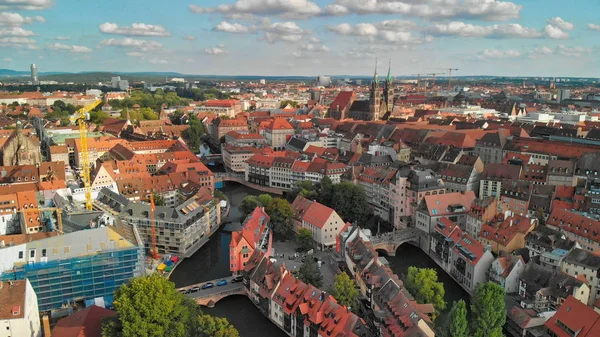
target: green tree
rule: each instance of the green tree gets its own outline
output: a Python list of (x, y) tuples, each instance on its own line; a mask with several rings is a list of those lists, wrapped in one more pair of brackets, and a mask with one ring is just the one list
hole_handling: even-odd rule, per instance
[(101, 125), (109, 116), (106, 112), (99, 110), (101, 111), (92, 111), (89, 113), (90, 117), (90, 122), (95, 123), (93, 124)]
[(318, 201), (323, 204), (325, 205), (329, 205), (332, 203), (333, 185), (333, 184), (330, 178), (326, 176), (324, 176), (321, 180), (318, 187)]
[(164, 197), (160, 194), (153, 192), (153, 197), (155, 206), (165, 206), (165, 201)]
[(280, 109), (282, 109), (289, 105), (294, 108), (299, 108), (299, 106), (300, 106), (298, 102), (290, 100), (283, 100), (280, 105)]
[(190, 336), (196, 327), (197, 317), (200, 313), (199, 306), (176, 291), (174, 284), (158, 274), (131, 279), (128, 284), (122, 285), (115, 293), (114, 305), (117, 313), (116, 320), (108, 321), (103, 325), (103, 337), (179, 337)]
[(438, 313), (446, 308), (446, 303), (444, 300), (445, 291), (442, 283), (438, 281), (437, 273), (435, 269), (427, 268), (419, 268), (410, 266), (408, 270), (407, 278), (405, 284), (407, 289), (414, 297), (417, 302), (423, 304), (428, 303), (432, 303), (437, 313)]
[(202, 143), (201, 138), (205, 133), (205, 129), (203, 123), (194, 115), (190, 115), (189, 120), (189, 127), (182, 134), (182, 135), (186, 141), (186, 143), (192, 151), (197, 152), (199, 151), (201, 143)]
[(308, 284), (311, 284), (317, 288), (321, 288), (323, 281), (323, 277), (319, 269), (317, 264), (312, 257), (313, 256), (308, 256), (304, 262), (303, 262), (298, 271), (298, 279)]
[(503, 337), (502, 328), (506, 321), (506, 312), (504, 299), (505, 293), (504, 289), (499, 285), (491, 282), (478, 284), (474, 296), (472, 297), (471, 312), (472, 317), (471, 322), (472, 336), (477, 337)]
[(305, 252), (311, 249), (312, 249), (313, 245), (312, 240), (312, 235), (311, 231), (305, 228), (300, 228), (297, 234), (296, 235), (296, 241), (297, 247), (300, 252)]
[(267, 194), (262, 194), (257, 197), (258, 202), (259, 202), (262, 206), (267, 207), (272, 204), (274, 199), (273, 198), (271, 195)]
[(246, 218), (249, 214), (253, 212), (256, 207), (262, 206), (262, 205), (258, 200), (256, 196), (249, 195), (249, 196), (244, 197), (244, 198), (238, 208), (241, 214), (241, 221)]
[(370, 212), (370, 208), (366, 198), (366, 195), (363, 188), (359, 185), (355, 185), (349, 182), (341, 182), (343, 183), (336, 184), (332, 186), (331, 202), (328, 206), (336, 210), (337, 213), (345, 220), (350, 222), (363, 223), (366, 221), (367, 217)]
[(292, 207), (288, 201), (284, 199), (280, 198), (274, 198), (270, 204), (265, 206), (265, 210), (270, 218), (271, 227), (274, 233), (285, 237), (289, 237), (293, 235), (293, 222), (294, 212)]
[(452, 307), (447, 320), (445, 331), (445, 337), (468, 337), (468, 329), (467, 312), (466, 305), (463, 299), (459, 301), (453, 303)]
[(228, 200), (226, 196), (222, 191), (218, 190), (215, 189), (213, 194), (215, 198), (219, 199), (220, 200)]
[(203, 314), (198, 317), (198, 328), (194, 336), (203, 337), (239, 337), (239, 333), (225, 318), (221, 318), (215, 317), (209, 315)]
[(333, 287), (330, 291), (332, 295), (336, 300), (340, 304), (344, 306), (349, 307), (355, 312), (358, 308), (358, 300), (359, 292), (354, 283), (352, 279), (344, 272), (336, 275), (334, 279)]

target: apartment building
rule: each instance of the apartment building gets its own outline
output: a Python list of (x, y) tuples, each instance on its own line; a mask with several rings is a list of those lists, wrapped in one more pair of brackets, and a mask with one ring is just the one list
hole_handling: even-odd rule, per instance
[(494, 133), (487, 133), (482, 137), (476, 141), (474, 152), (475, 155), (480, 157), (482, 161), (486, 164), (498, 164), (502, 162), (504, 157), (503, 153), (503, 149), (508, 139), (511, 135), (510, 130), (504, 129), (500, 129)]
[(520, 277), (525, 269), (525, 263), (522, 257), (517, 255), (509, 255), (505, 256), (501, 256), (496, 258), (490, 267), (488, 274), (489, 281), (497, 284), (503, 287), (506, 294), (518, 293), (518, 290)]
[(447, 168), (442, 170), (440, 173), (441, 178), (446, 188), (446, 193), (472, 191), (479, 194), (480, 173), (472, 166), (454, 164), (450, 164)]
[(510, 254), (519, 249), (525, 248), (526, 243), (525, 238), (528, 234), (536, 228), (538, 221), (537, 219), (514, 214), (507, 211), (503, 220), (494, 221), (484, 224), (481, 229), (478, 239), (482, 244), (490, 246), (492, 250), (496, 255), (501, 253)]
[(17, 336), (42, 337), (42, 332), (38, 307), (38, 301), (37, 296), (31, 284), (28, 279), (14, 279), (16, 280), (0, 281), (0, 303), (2, 303), (2, 309), (0, 312), (0, 336)]
[(225, 134), (225, 144), (235, 146), (241, 147), (246, 146), (256, 146), (267, 145), (267, 141), (263, 136), (259, 134), (249, 133), (243, 133), (236, 131), (231, 131)]
[(430, 235), (430, 255), (443, 269), (447, 271), (451, 270), (450, 259), (450, 251), (453, 247), (455, 243), (459, 241), (462, 237), (464, 233), (457, 224), (453, 222), (446, 217), (439, 219), (433, 229)]
[(552, 337), (570, 336), (585, 337), (596, 337), (600, 331), (600, 313), (582, 303), (572, 296), (569, 296), (555, 314), (549, 319), (545, 323), (548, 335)]
[(296, 230), (303, 228), (307, 229), (312, 233), (312, 238), (319, 249), (331, 248), (335, 246), (338, 235), (344, 229), (345, 223), (335, 210), (323, 205), (318, 202), (309, 200), (298, 194), (291, 207), (295, 210), (294, 218), (296, 223)]
[(1, 238), (7, 245), (0, 249), (0, 254), (3, 258), (0, 264), (0, 279), (5, 282), (12, 280), (28, 279), (35, 292), (40, 311), (59, 309), (70, 304), (77, 303), (83, 305), (88, 301), (102, 301), (108, 306), (112, 305), (115, 290), (121, 285), (128, 282), (130, 278), (140, 276), (144, 273), (144, 251), (136, 229), (118, 223), (116, 226), (111, 225), (78, 231), (58, 236), (52, 233), (23, 234), (7, 236)]
[(256, 207), (252, 213), (246, 217), (240, 231), (232, 232), (232, 238), (229, 246), (230, 252), (230, 270), (234, 275), (241, 274), (250, 258), (256, 249), (262, 249), (262, 246), (266, 244), (269, 234), (269, 224), (270, 218), (263, 207)]
[(238, 146), (228, 144), (222, 147), (222, 152), (223, 162), (225, 167), (236, 173), (243, 173), (245, 168), (245, 162), (249, 159), (256, 154), (268, 154), (273, 152), (268, 148), (261, 148), (253, 146)]
[(484, 198), (492, 196), (500, 200), (500, 194), (502, 190), (502, 185), (504, 181), (517, 181), (520, 176), (521, 167), (516, 165), (496, 164), (485, 164), (481, 177), (479, 194), (479, 198)]
[(408, 203), (406, 209), (406, 213), (412, 216), (416, 211), (417, 208), (421, 203), (424, 197), (430, 195), (444, 194), (446, 189), (442, 182), (432, 170), (416, 168), (410, 172), (407, 179), (406, 192)]
[(487, 282), (487, 273), (494, 260), (494, 257), (489, 249), (467, 234), (464, 234), (461, 239), (457, 241), (450, 251), (449, 256), (450, 273), (468, 293), (473, 294), (478, 283)]
[(589, 217), (581, 213), (564, 209), (555, 208), (547, 219), (546, 224), (549, 228), (556, 230), (565, 235), (570, 240), (576, 241), (585, 250), (595, 253), (600, 253), (600, 221)]
[(564, 186), (575, 186), (577, 181), (574, 179), (575, 167), (575, 160), (550, 160), (548, 164), (547, 173), (547, 182), (549, 185)]
[(576, 278), (584, 278), (590, 288), (590, 296), (589, 300), (586, 304), (591, 306), (595, 303), (596, 299), (600, 298), (600, 257), (580, 248), (575, 248), (565, 256), (562, 262), (562, 270), (563, 272)]
[(423, 231), (428, 234), (432, 231), (438, 220), (443, 217), (447, 217), (453, 222), (464, 228), (466, 224), (466, 217), (472, 203), (476, 198), (472, 190), (467, 192), (448, 193), (425, 196), (415, 215), (415, 227)]
[(295, 133), (295, 129), (286, 119), (282, 118), (274, 118), (269, 125), (267, 125), (263, 131), (267, 142), (274, 150), (283, 150), (285, 146), (288, 141)]
[(476, 198), (471, 205), (468, 213), (466, 219), (466, 232), (473, 237), (479, 237), (480, 232), (483, 224), (488, 222), (492, 220), (496, 217), (497, 213), (497, 200), (493, 196), (489, 196), (485, 198)]
[[(156, 239), (156, 246), (160, 254), (172, 254), (185, 257), (189, 257), (201, 247), (218, 228), (221, 222), (220, 204), (216, 199), (208, 198), (201, 199), (197, 194), (187, 200), (175, 206), (156, 206), (154, 213), (154, 224)], [(138, 231), (141, 239), (146, 250), (151, 249), (152, 239), (151, 206), (147, 203), (132, 202), (126, 198), (107, 189), (103, 189), (94, 203), (96, 207), (115, 215), (115, 219), (122, 221), (125, 225)]]

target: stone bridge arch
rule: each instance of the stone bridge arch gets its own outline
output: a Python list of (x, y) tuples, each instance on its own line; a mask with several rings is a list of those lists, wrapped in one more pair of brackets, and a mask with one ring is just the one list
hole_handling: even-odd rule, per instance
[(197, 297), (193, 300), (200, 305), (212, 308), (221, 300), (227, 297), (232, 296), (247, 296), (245, 289), (244, 287), (238, 289), (234, 289), (218, 293), (210, 294), (212, 295)]
[(402, 244), (410, 244), (423, 249), (427, 248), (427, 241), (425, 233), (417, 229), (405, 229), (394, 233), (386, 233), (376, 236), (371, 239), (373, 247), (376, 251), (383, 252), (389, 256), (396, 256), (396, 251)]

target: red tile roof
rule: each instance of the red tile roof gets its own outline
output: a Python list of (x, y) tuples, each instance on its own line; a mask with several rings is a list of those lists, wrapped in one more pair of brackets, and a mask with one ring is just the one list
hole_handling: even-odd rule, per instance
[(430, 216), (444, 216), (454, 212), (449, 210), (449, 206), (454, 205), (461, 205), (465, 208), (465, 212), (469, 210), (472, 203), (475, 198), (475, 195), (473, 191), (468, 191), (464, 192), (449, 193), (425, 196), (424, 199), (426, 205)]
[(453, 248), (454, 252), (458, 254), (459, 252), (459, 245), (461, 246), (469, 252), (473, 254), (474, 259), (466, 258), (466, 260), (473, 265), (476, 265), (479, 260), (485, 252), (485, 247), (478, 241), (467, 234), (464, 234), (462, 237)]
[(256, 207), (252, 213), (247, 217), (241, 231), (237, 231), (232, 233), (232, 239), (230, 243), (230, 247), (236, 247), (239, 243), (243, 237), (253, 250), (254, 249), (266, 227), (270, 220), (270, 218), (267, 214), (262, 207)]
[[(332, 209), (315, 201), (314, 200), (308, 208), (302, 217), (302, 220), (318, 228), (322, 229), (326, 225), (327, 221), (335, 211)], [(340, 227), (344, 223), (340, 223)]]
[(518, 233), (526, 235), (537, 222), (535, 219), (517, 215), (507, 217), (503, 222), (497, 225), (495, 224), (483, 224), (480, 233), (481, 238), (493, 241), (505, 246), (509, 244)]
[(101, 323), (104, 318), (116, 316), (116, 312), (93, 305), (59, 320), (56, 325), (52, 330), (52, 336), (69, 337), (102, 337), (102, 330)]
[(347, 106), (354, 96), (355, 95), (353, 91), (341, 91), (336, 97), (332, 103), (330, 104), (329, 109), (333, 110), (337, 110), (338, 108), (343, 109)]
[(294, 128), (286, 119), (282, 118), (276, 118), (264, 129), (271, 130), (294, 130)]
[(565, 209), (558, 208), (554, 208), (546, 222), (549, 225), (564, 231), (572, 233), (584, 238), (597, 242), (600, 242), (600, 221), (588, 217)]
[(576, 332), (578, 337), (595, 337), (600, 336), (600, 314), (596, 312), (591, 308), (582, 303), (572, 296), (569, 296), (560, 307), (556, 313), (545, 323), (546, 328), (558, 337), (571, 337), (573, 334), (564, 330), (563, 326), (567, 327), (572, 331)]

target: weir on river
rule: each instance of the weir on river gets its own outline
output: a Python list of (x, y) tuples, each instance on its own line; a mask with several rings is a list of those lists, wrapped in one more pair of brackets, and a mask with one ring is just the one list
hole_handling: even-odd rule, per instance
[[(229, 268), (229, 244), (231, 240), (231, 233), (222, 231), (213, 235), (209, 241), (191, 257), (181, 262), (169, 279), (175, 283), (176, 287), (180, 287), (226, 277), (231, 275)], [(217, 317), (224, 317), (238, 329), (241, 337), (260, 337), (267, 336), (271, 337), (287, 336), (267, 318), (263, 316), (246, 296), (232, 296), (219, 301), (214, 308), (202, 308), (206, 312)], [(445, 299), (448, 304), (447, 308), (437, 320), (445, 320), (453, 301), (464, 299), (469, 305), (469, 295), (426, 254), (420, 249), (407, 243), (399, 247), (395, 256), (387, 256), (391, 269), (400, 277), (406, 275), (409, 267), (432, 268), (437, 270), (439, 281), (443, 282), (446, 292)], [(245, 196), (262, 194), (260, 192), (236, 183), (226, 182), (221, 190), (229, 199), (231, 208), (229, 218), (234, 219), (239, 219), (241, 215), (238, 208)]]

